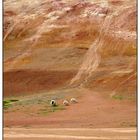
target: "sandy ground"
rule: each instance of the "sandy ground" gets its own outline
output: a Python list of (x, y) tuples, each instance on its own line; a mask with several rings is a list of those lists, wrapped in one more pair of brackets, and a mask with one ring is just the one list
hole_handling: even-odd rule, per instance
[(72, 128), (62, 128), (56, 129), (36, 128), (27, 128), (29, 129), (21, 128), (5, 128), (4, 131), (4, 140), (30, 140), (28, 139), (33, 140), (53, 140), (57, 139), (58, 140), (95, 140), (136, 140), (136, 129), (134, 128), (104, 128), (90, 129)]
[[(66, 107), (65, 110), (58, 111), (48, 114), (39, 114), (38, 109), (40, 105), (40, 109), (41, 108), (41, 104), (32, 105), (28, 105), (23, 107), (19, 106), (19, 108), (14, 110), (10, 110), (4, 113), (4, 123), (5, 127), (13, 127), (17, 126), (22, 127), (31, 127), (29, 126), (38, 127), (40, 126), (46, 128), (62, 128), (60, 127), (68, 128), (66, 127), (75, 128), (81, 127), (84, 128), (92, 128), (101, 127), (99, 128), (106, 127), (135, 127), (136, 125), (136, 106), (135, 101), (129, 100), (116, 100), (110, 97), (107, 97), (110, 95), (101, 95), (101, 93), (97, 93), (86, 89), (81, 89), (81, 95), (78, 99), (78, 103), (76, 104), (70, 104), (70, 106)], [(67, 94), (67, 98), (68, 100), (71, 94)]]

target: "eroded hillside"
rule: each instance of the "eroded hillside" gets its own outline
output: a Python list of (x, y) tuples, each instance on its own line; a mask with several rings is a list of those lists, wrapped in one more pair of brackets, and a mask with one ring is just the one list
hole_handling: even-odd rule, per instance
[(4, 3), (4, 96), (26, 94), (47, 90), (65, 87), (75, 87), (79, 86), (99, 90), (100, 92), (109, 90), (111, 95), (118, 94), (124, 94), (134, 96), (136, 91), (136, 2), (132, 0), (86, 0), (43, 0), (5, 0)]

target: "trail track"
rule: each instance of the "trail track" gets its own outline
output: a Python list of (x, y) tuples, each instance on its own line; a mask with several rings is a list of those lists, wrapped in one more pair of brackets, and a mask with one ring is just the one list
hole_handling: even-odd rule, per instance
[(21, 128), (5, 128), (4, 131), (5, 132), (4, 135), (5, 140), (19, 140), (17, 139), (24, 140), (22, 139), (26, 140), (30, 139), (31, 140), (39, 140), (37, 139), (44, 140), (44, 139), (51, 140), (56, 140), (54, 139), (61, 140), (99, 140), (135, 140), (136, 138), (136, 129), (134, 128), (102, 128), (90, 129), (72, 128), (62, 128), (56, 129), (36, 128), (27, 128), (29, 129)]

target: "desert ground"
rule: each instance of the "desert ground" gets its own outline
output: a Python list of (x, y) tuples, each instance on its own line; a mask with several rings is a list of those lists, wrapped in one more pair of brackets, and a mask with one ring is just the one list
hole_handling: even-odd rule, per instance
[[(135, 0), (44, 0), (4, 0), (4, 47), (4, 93), (3, 91), (4, 101), (3, 111), (4, 117), (4, 140), (31, 139), (45, 139), (49, 140), (54, 139), (81, 139), (97, 139), (106, 139), (117, 140), (126, 139), (131, 140), (136, 139), (137, 120), (136, 115), (137, 96), (136, 89), (137, 85), (136, 80), (137, 73), (136, 69), (137, 65), (136, 58), (137, 53), (136, 38), (136, 28), (137, 12)], [(73, 104), (71, 103), (67, 106), (63, 105), (63, 100), (67, 99), (69, 102), (71, 98), (76, 98), (78, 103)], [(57, 101), (58, 106), (54, 107), (50, 106), (50, 101), (53, 99)]]
[(119, 140), (136, 140), (136, 130), (132, 128), (114, 128), (108, 129), (106, 128), (86, 129), (77, 128), (79, 129), (72, 128), (74, 129), (67, 128), (65, 129), (62, 128), (56, 129), (49, 129), (37, 128), (32, 129), (18, 128), (13, 129), (9, 128), (6, 128), (5, 131), (5, 138), (6, 140), (10, 140), (12, 139), (17, 140), (20, 138), (21, 140), (25, 139), (36, 140), (40, 139), (41, 140), (47, 139), (48, 140), (56, 140), (54, 139), (62, 140), (66, 140), (68, 139), (73, 140), (77, 139), (78, 140)]

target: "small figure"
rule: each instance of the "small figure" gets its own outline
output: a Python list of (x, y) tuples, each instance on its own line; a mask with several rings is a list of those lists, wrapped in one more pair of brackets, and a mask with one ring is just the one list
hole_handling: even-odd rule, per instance
[(69, 106), (69, 102), (66, 100), (64, 100), (63, 103), (63, 105), (68, 106)]
[(78, 102), (75, 98), (71, 98), (70, 102), (73, 103), (78, 103)]
[(55, 100), (51, 100), (50, 103), (51, 106), (57, 106), (57, 104)]

